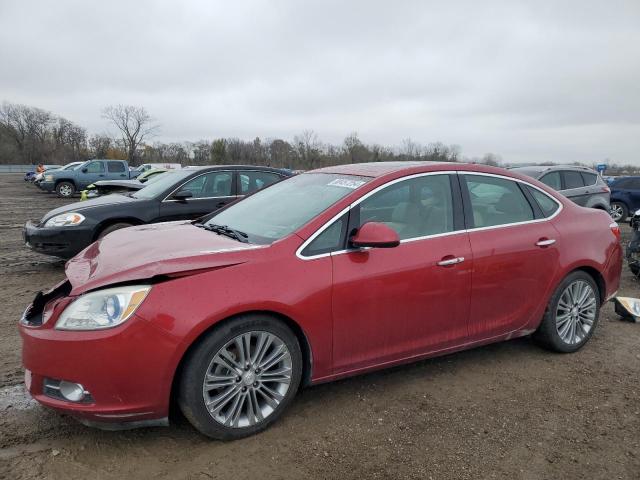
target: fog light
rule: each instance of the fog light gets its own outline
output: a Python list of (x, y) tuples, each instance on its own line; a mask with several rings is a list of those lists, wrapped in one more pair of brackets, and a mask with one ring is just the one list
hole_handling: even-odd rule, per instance
[(76, 383), (64, 381), (60, 381), (59, 388), (60, 394), (66, 399), (70, 401), (77, 402), (81, 401), (85, 395), (85, 391), (83, 385)]

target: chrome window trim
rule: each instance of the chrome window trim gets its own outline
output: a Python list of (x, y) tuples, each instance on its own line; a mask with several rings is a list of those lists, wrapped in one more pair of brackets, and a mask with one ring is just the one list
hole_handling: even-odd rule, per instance
[[(204, 175), (212, 173), (231, 173), (232, 177), (232, 186), (233, 184), (233, 178), (234, 170), (211, 170), (192, 177), (185, 181), (176, 188), (169, 193), (160, 203), (169, 202), (175, 202), (179, 200), (170, 200), (169, 197), (175, 193), (186, 184)], [(201, 200), (217, 198), (235, 198), (235, 195), (227, 195), (225, 196), (203, 197), (194, 198), (190, 200)]]
[(358, 251), (362, 251), (364, 249), (344, 249), (311, 256), (304, 256), (301, 252), (318, 236), (328, 228), (339, 218), (346, 213), (352, 208), (379, 191), (387, 187), (403, 181), (424, 176), (437, 175), (463, 174), (481, 176), (494, 177), (509, 180), (527, 185), (539, 191), (555, 202), (559, 206), (552, 215), (548, 217), (520, 222), (483, 227), (476, 227), (468, 229), (464, 229), (401, 240), (400, 244), (408, 243), (416, 241), (478, 231), (482, 231), (521, 225), (539, 223), (549, 221), (556, 217), (563, 209), (563, 204), (558, 200), (542, 189), (526, 181), (505, 175), (461, 170), (450, 171), (426, 172), (402, 177), (382, 185), (369, 192), (343, 209), (323, 225), (306, 240), (302, 244), (296, 251), (296, 257), (302, 260), (306, 261)]

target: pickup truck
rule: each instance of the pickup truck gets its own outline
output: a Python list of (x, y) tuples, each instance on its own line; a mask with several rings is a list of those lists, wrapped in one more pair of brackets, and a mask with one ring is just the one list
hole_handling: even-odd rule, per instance
[(97, 181), (104, 180), (126, 180), (136, 178), (141, 172), (135, 170), (130, 171), (127, 162), (122, 160), (100, 159), (93, 159), (85, 162), (76, 168), (71, 170), (55, 170), (51, 172), (46, 172), (42, 181), (40, 182), (39, 187), (44, 190), (50, 192), (55, 191), (59, 197), (66, 198), (72, 197), (76, 192), (84, 189), (89, 185)]

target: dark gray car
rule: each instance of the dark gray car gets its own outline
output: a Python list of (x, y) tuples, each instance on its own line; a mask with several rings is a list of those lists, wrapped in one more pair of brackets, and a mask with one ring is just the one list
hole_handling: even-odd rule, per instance
[(607, 184), (596, 171), (586, 167), (574, 166), (557, 166), (531, 166), (511, 168), (511, 170), (536, 179), (559, 192), (579, 205), (587, 207), (601, 209), (609, 212), (610, 206), (610, 190)]

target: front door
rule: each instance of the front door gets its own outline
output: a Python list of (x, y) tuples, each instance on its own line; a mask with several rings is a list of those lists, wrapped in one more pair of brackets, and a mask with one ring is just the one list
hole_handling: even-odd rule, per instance
[(103, 161), (92, 161), (87, 164), (81, 169), (76, 172), (76, 187), (79, 189), (85, 189), (88, 185), (101, 180), (106, 180), (105, 165)]
[(459, 344), (467, 335), (472, 262), (468, 236), (461, 225), (460, 201), (456, 178), (446, 174), (427, 174), (392, 183), (353, 207), (350, 213), (349, 232), (369, 221), (383, 222), (397, 231), (402, 243), (396, 248), (352, 250), (332, 254), (333, 272), (333, 289), (334, 373), (346, 372), (420, 355)]
[(183, 200), (175, 200), (171, 194), (161, 202), (158, 221), (166, 221), (195, 219), (219, 209), (236, 199), (234, 181), (234, 171), (213, 171), (196, 176), (177, 189), (174, 193), (185, 190), (191, 192), (192, 196)]

